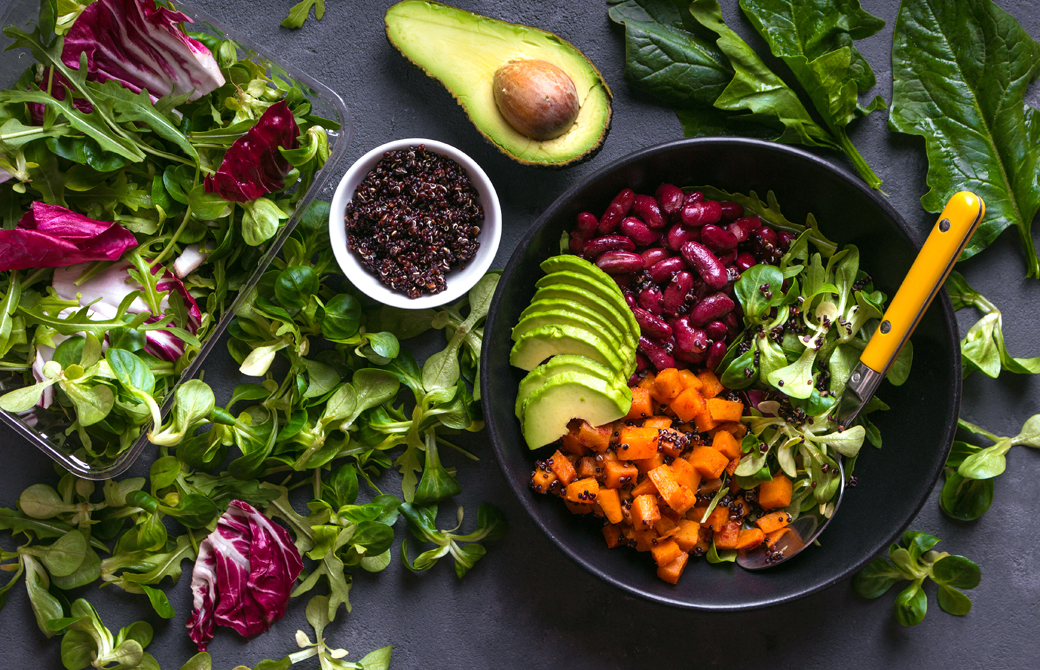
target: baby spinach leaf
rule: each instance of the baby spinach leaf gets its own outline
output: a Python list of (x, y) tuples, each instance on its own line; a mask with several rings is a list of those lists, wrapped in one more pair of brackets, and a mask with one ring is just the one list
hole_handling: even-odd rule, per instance
[(141, 588), (147, 596), (153, 608), (158, 615), (165, 619), (169, 619), (174, 618), (175, 612), (164, 592), (156, 588), (143, 584), (142, 583)]
[(952, 3), (941, 0), (903, 0), (897, 20), (893, 45), (893, 96), (889, 127), (895, 131), (924, 137), (929, 164), (927, 182), (931, 190), (920, 200), (927, 211), (940, 213), (949, 197), (961, 190), (975, 192), (987, 205), (986, 215), (961, 257), (967, 259), (987, 247), (1005, 228), (1016, 227), (1026, 256), (1027, 276), (1040, 278), (1040, 262), (1029, 230), (1040, 205), (1040, 184), (1035, 177), (1040, 169), (1040, 113), (1025, 103), (1026, 90), (1040, 75), (1040, 46), (1012, 16), (989, 0), (967, 0)]

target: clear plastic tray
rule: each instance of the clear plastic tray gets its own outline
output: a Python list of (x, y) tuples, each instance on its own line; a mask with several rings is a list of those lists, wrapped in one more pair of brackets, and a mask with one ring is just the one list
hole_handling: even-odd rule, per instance
[[(297, 210), (271, 244), (256, 271), (239, 293), (231, 308), (204, 342), (196, 358), (184, 371), (178, 383), (191, 379), (200, 371), (205, 360), (227, 328), (242, 302), (264, 273), (309, 205), (328, 185), (345, 155), (351, 132), (351, 118), (346, 105), (338, 94), (306, 74), (279, 62), (262, 48), (233, 31), (218, 27), (219, 23), (205, 12), (194, 7), (190, 2), (175, 2), (178, 9), (196, 22), (187, 28), (193, 32), (206, 32), (233, 41), (239, 46), (240, 54), (259, 57), (271, 65), (269, 73), (297, 82), (303, 87), (312, 103), (315, 114), (339, 122), (341, 130), (328, 132), (331, 156), (298, 204)], [(125, 471), (141, 454), (149, 444), (146, 433), (150, 423), (141, 428), (141, 434), (132, 447), (109, 462), (87, 462), (75, 455), (79, 443), (75, 433), (66, 437), (63, 432), (67, 426), (56, 424), (45, 416), (27, 415), (38, 423), (34, 428), (19, 417), (0, 410), (0, 418), (17, 433), (70, 471), (83, 478), (99, 480), (114, 477)], [(26, 30), (38, 20), (40, 1), (36, 0), (0, 0), (0, 28), (14, 25)], [(34, 60), (26, 48), (0, 52), (0, 87), (10, 87)], [(24, 386), (23, 373), (0, 374), (0, 394)], [(161, 409), (164, 418), (171, 407), (175, 386)], [(13, 41), (0, 33), (0, 48), (7, 48)]]

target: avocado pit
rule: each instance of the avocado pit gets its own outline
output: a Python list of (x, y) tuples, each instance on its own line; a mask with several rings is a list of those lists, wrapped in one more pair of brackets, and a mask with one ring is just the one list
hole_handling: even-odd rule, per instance
[(494, 97), (499, 110), (508, 123), (518, 132), (527, 137), (541, 141), (553, 139), (565, 134), (573, 125), (579, 113), (580, 109), (576, 87), (572, 79), (564, 70), (545, 60), (511, 60), (496, 71), (493, 79)]

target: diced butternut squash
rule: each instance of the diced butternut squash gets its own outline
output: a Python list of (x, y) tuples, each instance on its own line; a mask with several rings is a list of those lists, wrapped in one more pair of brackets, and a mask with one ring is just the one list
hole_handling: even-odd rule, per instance
[(741, 531), (740, 524), (736, 522), (727, 522), (722, 526), (721, 530), (716, 531), (713, 537), (714, 542), (717, 549), (736, 549)]
[(734, 422), (739, 421), (743, 413), (743, 404), (736, 401), (730, 401), (719, 398), (711, 398), (706, 400), (707, 410), (713, 420), (719, 423), (724, 422)]
[(740, 457), (742, 452), (740, 443), (736, 440), (732, 434), (726, 431), (717, 431), (712, 442), (712, 448), (718, 451), (730, 460), (736, 459)]
[(615, 489), (598, 489), (596, 500), (608, 521), (612, 524), (616, 524), (621, 522), (623, 518), (619, 495)]
[(707, 411), (702, 412), (704, 413), (699, 414), (694, 418), (694, 422), (697, 432), (701, 433), (705, 433), (710, 431), (717, 426), (717, 422), (712, 419)]
[(737, 540), (735, 548), (739, 550), (749, 550), (755, 548), (765, 540), (765, 534), (760, 528), (751, 528), (747, 529), (741, 529)]
[(701, 390), (704, 384), (697, 378), (695, 374), (688, 370), (683, 369), (678, 372), (680, 381), (682, 385), (683, 389), (690, 388), (694, 388)]
[(701, 484), (697, 491), (701, 495), (706, 496), (710, 495), (713, 496), (718, 490), (722, 488), (722, 481), (718, 477), (713, 479), (706, 479), (702, 480)]
[(659, 372), (656, 377), (654, 382), (654, 386), (651, 392), (655, 400), (662, 404), (667, 404), (673, 399), (680, 394), (684, 387), (680, 378), (680, 372), (674, 368), (668, 368)]
[(561, 451), (557, 450), (550, 459), (550, 468), (562, 485), (567, 486), (576, 479), (577, 475), (575, 468), (571, 462)]
[(706, 398), (713, 398), (723, 391), (724, 387), (712, 371), (705, 369), (697, 373), (698, 378), (702, 384), (702, 395)]
[(584, 446), (598, 452), (602, 452), (606, 450), (609, 445), (612, 432), (610, 425), (598, 427), (594, 427), (583, 421), (578, 430), (577, 437), (579, 442)]
[(658, 493), (657, 489), (653, 481), (645, 477), (638, 482), (632, 490), (633, 497), (637, 497), (643, 495), (651, 495), (656, 496)]
[(586, 455), (579, 460), (576, 470), (579, 478), (593, 477), (594, 479), (597, 475), (597, 465), (594, 458)]
[(797, 547), (801, 545), (801, 540), (797, 536), (794, 530), (789, 527), (785, 527), (767, 534), (765, 541), (769, 547), (773, 547), (783, 538), (788, 535), (793, 536), (783, 541), (793, 547)]
[(719, 431), (725, 431), (731, 433), (739, 442), (747, 434), (747, 426), (740, 422), (722, 422), (709, 431), (709, 435), (712, 437)]
[(633, 461), (651, 458), (657, 454), (658, 429), (627, 426), (621, 430), (618, 451), (619, 459)]
[(647, 476), (654, 484), (661, 496), (667, 501), (671, 496), (679, 487), (672, 476), (672, 471), (670, 466), (662, 464), (657, 467), (647, 472)]
[(682, 391), (668, 406), (682, 422), (688, 422), (693, 421), (697, 416), (706, 412), (706, 402), (700, 393), (696, 388), (690, 387)]
[(758, 503), (760, 507), (767, 510), (786, 507), (791, 504), (792, 492), (792, 482), (783, 473), (779, 473), (770, 481), (765, 481), (758, 485)]
[(571, 513), (580, 515), (593, 513), (593, 505), (582, 503), (575, 503), (565, 498), (564, 503), (567, 508)]
[(692, 453), (689, 460), (691, 464), (696, 469), (706, 478), (712, 479), (719, 478), (729, 463), (729, 459), (714, 448), (705, 446), (695, 448)]
[(649, 389), (639, 387), (631, 388), (632, 396), (632, 403), (629, 412), (625, 419), (642, 419), (653, 415), (653, 403)]
[(664, 428), (659, 430), (658, 443), (658, 447), (659, 451), (673, 458), (678, 458), (689, 444), (689, 439), (684, 433), (668, 428)]
[(662, 517), (654, 526), (654, 530), (658, 533), (659, 537), (665, 538), (670, 537), (678, 530), (678, 523), (665, 513), (668, 509), (661, 509), (662, 513)]
[(677, 543), (672, 538), (663, 540), (659, 540), (656, 545), (651, 548), (651, 553), (658, 566), (666, 565), (677, 559), (682, 552)]
[(645, 419), (642, 427), (646, 428), (665, 429), (672, 427), (672, 418), (665, 416), (656, 416)]
[(726, 473), (732, 476), (740, 461), (740, 457), (737, 458), (730, 461), (725, 469)]
[(635, 540), (636, 544), (635, 547), (638, 552), (647, 552), (652, 549), (658, 536), (655, 530), (651, 528), (646, 530), (633, 530), (631, 539)]
[(664, 454), (660, 453), (656, 453), (652, 458), (637, 460), (633, 462), (639, 471), (641, 473), (646, 474), (651, 470), (664, 464)]
[(602, 532), (607, 544), (608, 548), (614, 548), (620, 545), (622, 535), (620, 526), (615, 524), (603, 526)]
[(702, 476), (687, 460), (681, 458), (674, 460), (671, 465), (673, 478), (677, 483), (685, 487), (692, 492), (696, 492), (700, 483)]
[(533, 490), (540, 493), (548, 492), (551, 485), (557, 478), (553, 472), (538, 468), (533, 472), (531, 485)]
[(562, 448), (565, 453), (576, 455), (580, 457), (590, 452), (589, 449), (581, 443), (576, 432), (569, 432), (563, 436), (561, 440)]
[(599, 490), (599, 484), (597, 480), (593, 478), (584, 478), (574, 481), (565, 488), (565, 498), (574, 503), (583, 503), (590, 504), (596, 501)]
[(728, 523), (730, 523), (729, 516), (729, 510), (727, 507), (717, 506), (712, 511), (707, 520), (703, 525), (709, 526), (716, 532), (720, 532), (723, 527)]
[(699, 536), (700, 524), (695, 521), (683, 518), (677, 523), (677, 532), (672, 536), (682, 550), (687, 552), (694, 548), (699, 540)]
[(649, 391), (654, 387), (656, 376), (656, 374), (652, 372), (648, 372), (641, 378), (637, 384), (638, 387), (643, 388)]
[(651, 495), (639, 495), (633, 501), (631, 510), (633, 525), (638, 529), (647, 529), (652, 528), (661, 517), (655, 496)]
[(785, 527), (791, 522), (791, 515), (785, 511), (779, 510), (764, 515), (758, 518), (755, 523), (764, 533), (768, 534)]
[(681, 553), (678, 557), (670, 563), (666, 565), (658, 567), (657, 574), (659, 578), (673, 585), (677, 583), (688, 561), (689, 555), (686, 553)]
[(696, 495), (690, 489), (680, 486), (667, 500), (668, 506), (676, 513), (683, 514), (691, 508), (697, 503)]
[(613, 489), (617, 489), (627, 484), (634, 482), (639, 474), (638, 469), (634, 466), (625, 464), (616, 460), (605, 460), (602, 466), (604, 473), (603, 485), (607, 488)]

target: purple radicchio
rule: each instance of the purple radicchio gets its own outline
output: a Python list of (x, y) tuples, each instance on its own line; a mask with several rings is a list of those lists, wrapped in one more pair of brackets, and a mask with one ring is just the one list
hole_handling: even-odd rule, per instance
[(193, 613), (187, 625), (191, 637), (202, 653), (214, 635), (215, 624), (231, 627), (246, 638), (268, 631), (272, 623), (284, 615), (293, 585), (303, 568), (302, 560), (288, 532), (245, 502), (233, 500), (218, 521), (216, 528), (200, 545), (192, 577)]
[(153, 100), (169, 94), (181, 95), (190, 93), (189, 100), (195, 100), (223, 85), (225, 80), (211, 52), (200, 42), (188, 36), (178, 24), (193, 21), (181, 12), (157, 5), (154, 0), (99, 0), (83, 10), (65, 37), (62, 60), (69, 67), (79, 69), (81, 53), (86, 53), (90, 79), (98, 81), (114, 80), (136, 93), (146, 89)]
[(298, 148), (299, 128), (291, 111), (283, 100), (266, 109), (254, 126), (235, 141), (227, 151), (217, 172), (205, 178), (205, 192), (218, 194), (226, 200), (237, 202), (247, 202), (255, 200), (267, 193), (283, 188), (285, 176), (292, 170), (290, 163), (279, 153), (279, 147), (289, 150)]
[(128, 248), (136, 246), (137, 242), (132, 233), (117, 223), (97, 221), (58, 206), (34, 202), (30, 210), (20, 220), (15, 229), (0, 231), (0, 271), (56, 267), (64, 267), (94, 261), (109, 261), (118, 260)]

